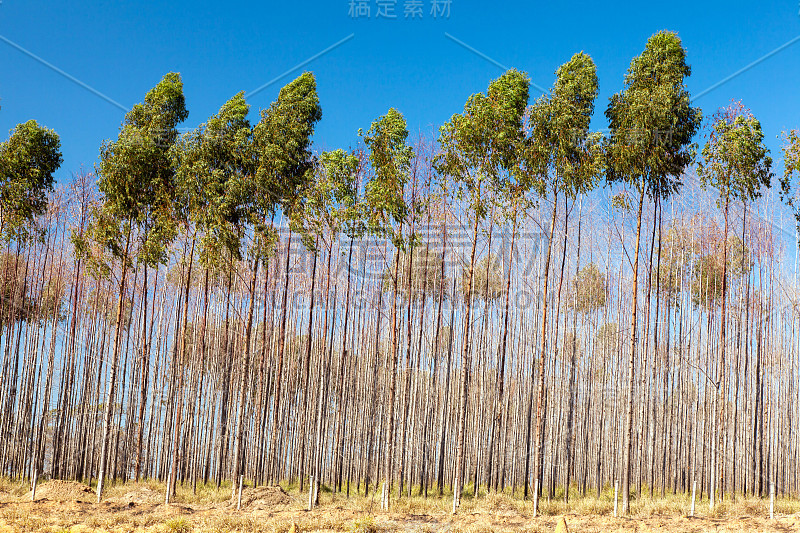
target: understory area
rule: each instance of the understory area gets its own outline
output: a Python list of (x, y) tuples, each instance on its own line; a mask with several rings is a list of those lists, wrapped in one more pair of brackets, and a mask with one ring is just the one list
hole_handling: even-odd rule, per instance
[(176, 533), (201, 532), (241, 532), (298, 533), (306, 531), (338, 531), (360, 533), (407, 531), (430, 532), (554, 532), (562, 516), (571, 532), (637, 531), (686, 532), (716, 531), (731, 532), (760, 531), (779, 532), (800, 531), (800, 499), (776, 499), (775, 519), (769, 520), (769, 500), (738, 497), (735, 502), (726, 497), (710, 514), (707, 500), (697, 501), (695, 516), (689, 518), (690, 500), (684, 494), (651, 499), (632, 500), (630, 518), (613, 518), (613, 490), (605, 490), (600, 497), (571, 497), (567, 505), (562, 499), (541, 500), (539, 516), (534, 518), (531, 503), (509, 494), (484, 494), (481, 490), (476, 499), (466, 487), (458, 514), (452, 515), (452, 494), (398, 498), (393, 494), (389, 511), (380, 511), (380, 495), (373, 497), (332, 492), (322, 487), (319, 507), (307, 512), (307, 493), (301, 493), (295, 485), (246, 487), (242, 491), (241, 509), (237, 510), (238, 495), (231, 499), (231, 485), (179, 485), (172, 503), (164, 505), (165, 484), (157, 482), (125, 483), (107, 487), (103, 502), (97, 505), (94, 487), (71, 481), (49, 481), (40, 483), (32, 502), (29, 482), (0, 480), (0, 532), (153, 532)]

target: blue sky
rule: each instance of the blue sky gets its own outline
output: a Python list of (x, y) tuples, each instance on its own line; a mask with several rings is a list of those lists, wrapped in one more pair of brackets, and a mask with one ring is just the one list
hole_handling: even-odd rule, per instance
[[(600, 88), (594, 127), (605, 128), (604, 112), (609, 96), (622, 88), (623, 77), (631, 58), (641, 52), (648, 36), (663, 28), (679, 32), (694, 71), (687, 84), (692, 94), (699, 94), (800, 35), (800, 8), (796, 0), (788, 2), (672, 2), (668, 3), (532, 2), (497, 3), (449, 0), (449, 17), (431, 17), (432, 0), (369, 0), (370, 17), (350, 17), (350, 0), (319, 2), (91, 1), (1, 0), (0, 15), (0, 140), (18, 123), (32, 118), (60, 133), (65, 160), (56, 177), (63, 182), (83, 165), (90, 170), (96, 160), (102, 139), (115, 138), (125, 111), (22, 52), (19, 46), (125, 107), (138, 103), (167, 71), (182, 73), (190, 116), (184, 127), (196, 127), (239, 90), (251, 91), (319, 54), (317, 58), (250, 97), (252, 119), (277, 96), (279, 88), (306, 69), (315, 72), (324, 115), (315, 137), (317, 149), (347, 147), (357, 142), (357, 132), (392, 106), (404, 113), (412, 131), (435, 128), (462, 108), (468, 95), (485, 89), (489, 81), (503, 73), (498, 64), (527, 71), (536, 85), (550, 87), (555, 69), (577, 51), (589, 52), (597, 64)], [(762, 122), (772, 154), (779, 166), (780, 131), (800, 127), (800, 39), (695, 100), (707, 117), (732, 98), (741, 99)], [(394, 7), (395, 19), (376, 18), (382, 3)], [(404, 18), (405, 10), (420, 2), (423, 18)], [(489, 60), (459, 44), (456, 39), (485, 55)], [(345, 42), (321, 55), (322, 51), (350, 36)]]

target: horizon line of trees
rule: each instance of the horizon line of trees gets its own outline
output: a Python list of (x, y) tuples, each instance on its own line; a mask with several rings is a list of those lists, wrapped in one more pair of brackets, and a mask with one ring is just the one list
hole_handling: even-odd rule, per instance
[[(609, 135), (590, 131), (599, 86), (594, 61), (581, 51), (559, 68), (551, 90), (529, 104), (529, 77), (512, 68), (470, 99), (433, 137), (410, 139), (404, 116), (393, 108), (373, 122), (356, 149), (313, 153), (311, 139), (322, 114), (313, 73), (299, 75), (252, 124), (244, 93), (237, 93), (200, 127), (181, 136), (177, 128), (188, 116), (180, 74), (168, 73), (126, 116), (116, 140), (103, 143), (95, 173), (77, 173), (69, 184), (56, 188), (53, 175), (62, 163), (58, 134), (31, 121), (16, 127), (0, 150), (0, 474), (17, 478), (45, 471), (52, 477), (97, 481), (98, 502), (109, 479), (166, 479), (170, 496), (178, 483), (248, 479), (257, 484), (296, 480), (315, 505), (321, 482), (338, 491), (380, 492), (383, 509), (405, 494), (452, 491), (454, 513), (464, 491), (519, 491), (524, 498), (569, 497), (571, 488), (585, 495), (620, 479), (624, 514), (633, 495), (688, 491), (695, 480), (714, 503), (737, 493), (762, 494), (771, 481), (784, 493), (798, 494), (798, 318), (796, 273), (781, 266), (780, 234), (754, 212), (773, 183), (772, 162), (759, 121), (738, 101), (716, 112), (705, 126), (684, 84), (691, 71), (678, 35), (664, 31), (651, 36), (606, 109)], [(800, 140), (796, 131), (785, 134), (784, 171), (776, 191), (800, 224), (795, 181), (800, 171)], [(697, 196), (682, 198), (680, 189), (691, 175), (697, 176)], [(608, 202), (596, 199), (603, 183), (610, 191)]]

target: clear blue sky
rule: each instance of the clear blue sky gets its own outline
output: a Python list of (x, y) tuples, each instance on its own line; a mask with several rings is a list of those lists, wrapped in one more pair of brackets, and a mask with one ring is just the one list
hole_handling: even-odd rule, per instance
[[(501, 74), (502, 68), (446, 36), (445, 32), (502, 65), (527, 71), (536, 85), (550, 87), (555, 68), (583, 49), (597, 62), (600, 90), (594, 127), (606, 127), (603, 113), (609, 96), (620, 89), (630, 58), (641, 52), (648, 36), (663, 28), (679, 32), (694, 71), (687, 84), (693, 95), (705, 90), (800, 35), (800, 21), (798, 1), (757, 3), (753, 2), (485, 2), (450, 0), (448, 17), (431, 17), (432, 0), (369, 0), (370, 17), (350, 17), (350, 0), (318, 2), (93, 1), (1, 0), (0, 9), (0, 140), (17, 123), (33, 118), (61, 134), (65, 162), (57, 176), (63, 182), (82, 165), (93, 167), (102, 139), (115, 138), (125, 112), (14, 47), (10, 41), (127, 108), (137, 102), (168, 70), (182, 73), (190, 116), (184, 127), (200, 124), (238, 90), (252, 91), (352, 34), (351, 38), (251, 97), (252, 119), (277, 96), (279, 88), (306, 69), (315, 72), (324, 114), (315, 138), (317, 148), (347, 147), (357, 141), (356, 132), (392, 106), (404, 113), (412, 131), (437, 126), (462, 109), (467, 97)], [(800, 39), (696, 100), (707, 116), (733, 98), (742, 99), (762, 122), (774, 160), (780, 165), (778, 134), (788, 128), (800, 128)], [(393, 6), (397, 19), (376, 18), (381, 5)], [(422, 19), (403, 17), (417, 2), (422, 8)]]

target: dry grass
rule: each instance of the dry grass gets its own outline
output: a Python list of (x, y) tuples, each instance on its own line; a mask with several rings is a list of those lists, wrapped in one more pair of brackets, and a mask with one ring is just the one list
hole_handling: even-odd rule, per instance
[(193, 529), (191, 523), (183, 517), (178, 517), (171, 519), (167, 520), (164, 524), (165, 528), (168, 533), (189, 533)]
[[(708, 529), (723, 531), (800, 531), (800, 499), (777, 499), (775, 507), (777, 521), (768, 521), (769, 500), (738, 497), (734, 502), (727, 498), (710, 513), (707, 498), (696, 503), (696, 518), (688, 518), (689, 497), (683, 494), (657, 498), (632, 499), (630, 518), (613, 518), (613, 492), (608, 488), (598, 496), (579, 497), (577, 491), (571, 491), (569, 504), (564, 504), (562, 492), (540, 502), (539, 517), (533, 518), (532, 504), (509, 492), (485, 494), (482, 490), (475, 499), (468, 490), (457, 515), (451, 515), (452, 496), (429, 493), (428, 499), (419, 495), (417, 488), (399, 498), (393, 492), (390, 512), (380, 511), (380, 495), (366, 497), (352, 486), (351, 497), (325, 490), (320, 493), (320, 507), (312, 512), (306, 511), (307, 493), (301, 493), (297, 486), (283, 485), (290, 498), (290, 503), (273, 508), (236, 510), (231, 501), (231, 486), (227, 483), (218, 488), (213, 484), (198, 484), (196, 490), (189, 484), (179, 487), (171, 506), (163, 505), (164, 484), (152, 480), (108, 486), (102, 504), (44, 500), (31, 502), (25, 498), (29, 484), (0, 479), (0, 533), (40, 531), (51, 533), (95, 531), (121, 531), (141, 533), (182, 533), (201, 532), (224, 533), (288, 533), (294, 524), (296, 533), (315, 531), (363, 533), (391, 533), (397, 531), (465, 533), (510, 532), (553, 532), (558, 516), (566, 516), (571, 531), (702, 531)], [(146, 497), (130, 500), (132, 494)]]
[(30, 486), (28, 482), (24, 480), (11, 480), (6, 477), (0, 477), (0, 503), (5, 498), (22, 496), (30, 490)]

